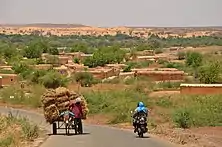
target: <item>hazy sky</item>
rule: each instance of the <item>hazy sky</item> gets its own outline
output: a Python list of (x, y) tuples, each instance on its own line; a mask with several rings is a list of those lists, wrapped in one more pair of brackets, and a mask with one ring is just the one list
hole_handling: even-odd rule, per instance
[(74, 23), (98, 26), (122, 26), (126, 25), (131, 26), (213, 26), (218, 25), (222, 26), (222, 0), (0, 0), (0, 23), (20, 23), (18, 24), (27, 23)]

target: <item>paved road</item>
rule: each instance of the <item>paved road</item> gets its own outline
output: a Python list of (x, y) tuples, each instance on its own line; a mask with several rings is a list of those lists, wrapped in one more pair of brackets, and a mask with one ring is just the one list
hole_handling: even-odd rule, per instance
[[(83, 135), (75, 135), (71, 136), (59, 135), (53, 136), (51, 135), (41, 147), (74, 147), (72, 146), (81, 147), (137, 147), (135, 146), (142, 147), (175, 147), (174, 145), (167, 143), (152, 137), (150, 139), (149, 137), (143, 138), (137, 138), (135, 134), (129, 131), (120, 130), (115, 128), (111, 128), (107, 127), (90, 125), (91, 126), (85, 126), (84, 129), (85, 134)], [(51, 126), (45, 123), (43, 116), (29, 111), (21, 110), (17, 109), (7, 108), (0, 107), (0, 112), (5, 114), (9, 112), (25, 117), (36, 123), (41, 127), (42, 127), (46, 128), (50, 133)]]

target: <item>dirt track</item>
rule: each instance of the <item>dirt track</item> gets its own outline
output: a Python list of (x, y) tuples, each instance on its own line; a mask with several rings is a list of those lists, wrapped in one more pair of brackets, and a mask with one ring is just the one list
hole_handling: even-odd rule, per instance
[[(137, 146), (144, 147), (175, 147), (175, 145), (170, 144), (156, 138), (151, 137), (147, 137), (142, 139), (138, 138), (131, 132), (123, 130), (112, 128), (100, 126), (91, 125), (87, 125), (84, 129), (85, 134), (80, 136), (81, 135), (65, 136), (63, 135), (49, 136), (45, 143), (43, 143), (41, 147), (61, 147), (65, 145), (67, 147), (71, 147), (75, 146), (80, 147), (133, 147)], [(10, 111), (14, 114), (18, 114), (18, 115), (27, 117), (27, 118), (36, 123), (40, 126), (45, 128), (46, 130), (50, 132), (51, 126), (45, 123), (42, 115), (29, 111), (0, 107), (0, 112), (4, 114), (8, 113)]]

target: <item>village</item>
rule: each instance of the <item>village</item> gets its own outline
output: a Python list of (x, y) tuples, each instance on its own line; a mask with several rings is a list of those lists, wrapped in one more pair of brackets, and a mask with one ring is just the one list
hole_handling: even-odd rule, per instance
[[(220, 94), (222, 93), (221, 89), (222, 85), (218, 84), (204, 84), (186, 83), (185, 80), (190, 77), (188, 74), (183, 71), (176, 68), (166, 68), (160, 66), (162, 65), (157, 62), (162, 60), (170, 62), (182, 62), (178, 58), (178, 52), (185, 50), (187, 50), (183, 48), (173, 47), (166, 49), (166, 53), (159, 54), (155, 54), (152, 50), (147, 50), (141, 51), (136, 53), (136, 56), (130, 57), (130, 60), (134, 62), (150, 62), (151, 64), (146, 67), (140, 68), (135, 68), (128, 72), (124, 72), (124, 68), (128, 67), (124, 62), (121, 64), (107, 64), (103, 67), (88, 68), (88, 66), (84, 66), (82, 63), (86, 58), (92, 57), (92, 54), (87, 54), (80, 52), (69, 53), (65, 53), (64, 49), (60, 49), (59, 55), (55, 56), (58, 60), (58, 65), (54, 66), (51, 64), (38, 64), (34, 66), (34, 69), (39, 70), (46, 70), (53, 69), (63, 75), (69, 77), (76, 73), (87, 72), (93, 75), (94, 78), (103, 81), (111, 81), (117, 78), (124, 80), (125, 79), (137, 77), (146, 77), (150, 79), (155, 82), (180, 82), (180, 88), (174, 89), (175, 91), (180, 90), (180, 94)], [(17, 74), (10, 74), (0, 73), (0, 86), (3, 87), (12, 85), (20, 81)], [(5, 64), (1, 64), (0, 68), (2, 72), (3, 71), (12, 71), (12, 66)], [(43, 61), (47, 61), (49, 54), (43, 53), (41, 57)], [(79, 59), (80, 63), (73, 63), (74, 59)], [(126, 55), (130, 56), (130, 54)], [(187, 49), (193, 49), (192, 48)]]
[[(35, 35), (25, 36), (12, 35), (9, 37), (3, 33), (0, 45), (1, 54), (0, 63), (0, 105), (7, 107), (19, 108), (37, 111), (42, 114), (44, 110), (41, 98), (47, 90), (63, 87), (82, 95), (85, 99), (88, 105), (89, 111), (89, 117), (83, 122), (88, 124), (111, 125), (119, 128), (132, 129), (130, 111), (133, 110), (138, 101), (143, 101), (151, 110), (148, 124), (150, 133), (180, 145), (196, 145), (195, 147), (206, 145), (210, 147), (211, 142), (219, 147), (221, 143), (216, 140), (221, 137), (221, 104), (222, 83), (221, 76), (221, 55), (222, 51), (220, 37), (209, 36), (186, 38), (168, 38), (164, 39), (155, 35), (147, 40), (130, 37), (125, 35), (104, 37), (80, 36), (76, 36), (72, 38), (68, 36), (55, 37), (55, 36), (48, 37)], [(211, 128), (219, 135), (212, 136)]]

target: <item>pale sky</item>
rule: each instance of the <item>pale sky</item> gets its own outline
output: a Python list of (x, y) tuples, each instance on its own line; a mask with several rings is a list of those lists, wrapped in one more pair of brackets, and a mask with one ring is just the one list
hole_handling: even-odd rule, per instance
[(0, 0), (0, 23), (5, 24), (13, 24), (36, 23), (73, 23), (97, 26), (155, 26), (160, 27), (199, 26), (222, 26), (222, 0)]

